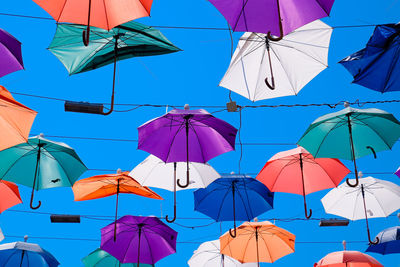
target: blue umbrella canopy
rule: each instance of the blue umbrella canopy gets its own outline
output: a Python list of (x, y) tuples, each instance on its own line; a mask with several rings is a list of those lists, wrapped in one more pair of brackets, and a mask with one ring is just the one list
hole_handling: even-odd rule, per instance
[(56, 258), (47, 251), (43, 249), (37, 244), (22, 242), (14, 242), (0, 245), (0, 266), (14, 266), (27, 267), (31, 266), (40, 267), (55, 267), (60, 265)]
[(376, 237), (379, 238), (379, 243), (375, 245), (370, 245), (366, 251), (367, 252), (373, 252), (385, 255), (385, 254), (389, 254), (400, 253), (400, 226), (395, 226), (397, 227), (392, 227), (384, 230), (379, 233)]
[(247, 175), (225, 175), (218, 179), (217, 179), (205, 188), (198, 189), (194, 192), (195, 210), (200, 212), (208, 216), (217, 221), (234, 221), (234, 227), (236, 230), (236, 220), (245, 221), (249, 221), (263, 213), (273, 208), (273, 198), (274, 194), (263, 184), (257, 180)]
[(377, 26), (374, 31), (365, 48), (347, 57), (339, 62), (341, 64), (351, 73), (354, 78), (353, 83), (355, 83), (379, 92), (400, 91), (400, 63), (399, 59), (400, 51), (400, 24), (387, 24)]

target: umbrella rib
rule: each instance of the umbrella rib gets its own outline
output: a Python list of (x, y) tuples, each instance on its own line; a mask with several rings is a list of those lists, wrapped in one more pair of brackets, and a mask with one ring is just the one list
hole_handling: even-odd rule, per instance
[(318, 148), (315, 154), (315, 156), (317, 156), (323, 144), (327, 138), (330, 133), (334, 130), (344, 125), (339, 125), (339, 122), (335, 122), (335, 123), (325, 136), (323, 138), (318, 146)]
[[(155, 260), (153, 255), (152, 250), (150, 246), (149, 241), (146, 235), (147, 234), (143, 234), (144, 238), (146, 239), (146, 243), (149, 250), (152, 261), (152, 264), (154, 264)], [(167, 243), (169, 244), (168, 241)], [(154, 227), (153, 225), (152, 227)]]
[[(243, 180), (243, 185), (245, 193), (246, 193), (246, 198), (248, 206), (250, 209), (248, 212), (246, 208), (245, 209), (248, 220), (250, 220), (256, 216), (253, 217), (254, 214), (253, 214), (249, 200), (246, 187), (246, 184)], [(243, 195), (242, 197), (241, 191), (240, 191), (238, 186), (235, 183), (234, 187), (238, 189), (236, 190), (235, 190), (238, 194), (241, 199), (243, 204), (244, 204), (244, 207), (246, 207), (245, 205), (245, 201)], [(249, 217), (249, 213), (251, 213), (250, 215)]]
[(77, 70), (83, 67), (84, 69), (85, 64), (91, 59), (93, 58), (107, 46), (107, 45), (112, 44), (112, 39), (107, 43), (106, 43), (102, 46), (101, 46), (94, 51), (94, 53), (89, 54), (85, 60), (81, 61), (79, 65), (73, 69), (75, 70), (71, 72), (74, 73), (76, 69)]
[(271, 252), (267, 243), (262, 234), (258, 235), (260, 236), (264, 243), (268, 252), (268, 255), (270, 259), (270, 262), (273, 263), (274, 261), (272, 258)]
[(31, 150), (29, 150), (29, 151), (20, 157), (19, 157), (15, 160), (14, 161), (4, 174), (2, 176), (0, 180), (4, 180), (3, 179), (12, 168), (16, 165), (18, 161), (27, 156), (29, 156), (28, 154), (32, 152), (33, 155), (35, 153)]
[(378, 132), (367, 123), (361, 120), (357, 120), (360, 122), (364, 125), (366, 126), (374, 132), (375, 132), (378, 137), (379, 135), (379, 137), (385, 144), (390, 150), (391, 148), (386, 141), (381, 135), (379, 132)]
[(329, 15), (329, 14), (321, 4), (319, 1), (320, 0), (316, 0), (316, 1), (321, 8), (326, 14), (328, 17)]
[(245, 246), (244, 247), (242, 256), (240, 262), (244, 263), (242, 262), (244, 262), (244, 257), (245, 259), (247, 249), (251, 240), (252, 240), (253, 236), (255, 236), (254, 230), (252, 231), (251, 232), (250, 237), (249, 237)]
[(168, 151), (166, 158), (166, 161), (168, 161), (169, 156), (171, 152), (171, 149), (175, 140), (176, 136), (180, 133), (181, 129), (184, 127), (184, 123), (182, 122), (178, 129), (175, 133), (170, 143)]
[[(224, 204), (225, 200), (230, 192), (229, 188), (227, 191), (226, 189), (226, 192), (223, 198), (222, 197), (221, 206), (220, 205), (219, 210), (216, 221), (219, 221), (220, 216), (222, 209), (222, 208)], [(213, 192), (211, 192), (207, 195), (209, 195)], [(213, 191), (215, 191), (214, 189)]]
[(104, 11), (107, 24), (107, 29), (110, 29), (108, 16), (107, 11), (105, 0), (103, 0)]
[[(189, 120), (189, 127), (190, 125), (197, 138), (197, 141), (199, 145), (202, 156), (203, 162), (206, 162), (206, 159), (204, 155), (203, 147), (200, 141), (199, 135), (197, 134), (197, 130), (196, 132), (194, 125), (191, 122), (191, 120)], [(190, 160), (188, 159), (187, 159), (188, 161)]]
[(290, 161), (282, 167), (280, 171), (276, 177), (277, 177), (274, 182), (272, 186), (271, 191), (273, 191), (276, 183), (277, 183), (278, 179), (278, 178), (286, 167), (290, 165)]
[(287, 71), (282, 63), (281, 59), (280, 58), (276, 52), (273, 46), (270, 46), (270, 47), (272, 51), (275, 55), (277, 58), (279, 63), (283, 69), (284, 71), (284, 73), (288, 80), (291, 86), (291, 88), (294, 93), (294, 95), (297, 95), (297, 92), (296, 92), (291, 80), (287, 73)]
[(8, 263), (6, 262), (9, 262), (13, 255), (19, 252), (20, 251), (22, 250), (17, 249), (12, 253), (11, 254), (4, 263), (4, 266), (7, 266), (6, 264)]

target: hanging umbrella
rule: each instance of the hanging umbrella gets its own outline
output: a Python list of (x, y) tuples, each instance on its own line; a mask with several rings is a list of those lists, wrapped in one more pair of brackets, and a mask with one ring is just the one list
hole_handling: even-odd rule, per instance
[(0, 77), (4, 76), (8, 74), (19, 70), (24, 69), (22, 57), (21, 44), (17, 39), (3, 29), (0, 29)]
[(96, 1), (88, 0), (84, 1), (68, 0), (54, 0), (50, 1), (46, 0), (32, 0), (49, 13), (57, 22), (65, 22), (79, 24), (88, 26), (82, 28), (81, 39), (83, 36), (83, 41), (85, 45), (89, 45), (90, 26), (98, 27), (106, 30), (110, 30), (116, 26), (129, 21), (142, 17), (149, 16), (153, 0), (124, 0), (114, 1), (110, 0)]
[[(277, 41), (281, 40), (283, 36), (304, 25), (321, 18), (329, 16), (334, 0), (298, 0), (294, 1), (272, 0), (209, 0), (220, 12), (228, 22), (233, 31), (251, 32), (255, 32), (268, 34), (268, 38), (273, 41)], [(272, 37), (274, 35), (279, 37)]]
[(191, 176), (191, 180), (188, 187), (184, 188), (177, 186), (177, 177), (185, 175), (186, 169), (186, 164), (181, 162), (166, 163), (153, 155), (150, 155), (130, 172), (129, 175), (139, 182), (141, 185), (146, 186), (159, 188), (175, 192), (174, 193), (174, 215), (171, 220), (167, 214), (166, 220), (171, 223), (176, 220), (176, 191), (179, 190), (186, 189), (203, 188), (221, 176), (208, 164), (189, 162)]
[(351, 187), (344, 183), (333, 189), (325, 196), (321, 200), (326, 213), (337, 215), (352, 220), (356, 220), (365, 219), (367, 229), (368, 239), (371, 244), (377, 244), (380, 240), (371, 241), (369, 225), (368, 224), (368, 218), (373, 218), (386, 217), (400, 208), (400, 187), (393, 183), (371, 177), (367, 177), (359, 180), (359, 184), (355, 187)]
[(267, 187), (257, 180), (249, 176), (248, 175), (237, 175), (225, 175), (211, 183), (210, 185), (203, 189), (199, 189), (194, 192), (195, 210), (200, 212), (208, 216), (217, 221), (234, 221), (234, 230), (230, 229), (229, 231), (233, 238), (236, 236), (236, 220), (248, 221), (273, 208), (273, 198), (274, 194), (269, 191)]
[(256, 33), (245, 33), (240, 39), (228, 69), (221, 81), (219, 85), (237, 93), (253, 101), (266, 99), (290, 95), (297, 95), (299, 91), (317, 75), (328, 66), (328, 54), (330, 39), (333, 29), (321, 21), (317, 20), (302, 27), (286, 36), (280, 42), (273, 42), (269, 41), (266, 34)]
[(221, 254), (220, 249), (220, 240), (214, 240), (202, 243), (189, 260), (188, 263), (189, 267), (214, 267), (218, 266), (227, 267), (257, 267), (257, 264), (253, 263), (242, 264), (238, 261), (228, 256)]
[[(98, 175), (83, 179), (78, 181), (73, 185), (72, 189), (74, 193), (75, 201), (79, 201), (96, 199), (106, 197), (113, 195), (116, 195), (116, 199), (115, 222), (118, 217), (118, 202), (120, 193), (126, 193), (133, 194), (149, 198), (157, 199), (161, 199), (163, 198), (147, 187), (142, 186), (134, 179), (128, 175), (128, 172), (123, 172), (119, 169), (116, 174), (108, 174)], [(116, 229), (114, 229), (114, 239), (116, 239)]]
[(37, 112), (29, 108), (18, 102), (14, 99), (9, 91), (4, 87), (0, 85), (0, 151), (10, 147), (27, 141), (32, 124), (37, 114)]
[(400, 253), (400, 226), (396, 226), (384, 230), (379, 233), (376, 237), (379, 241), (379, 243), (377, 244), (370, 245), (366, 251), (367, 252), (371, 252), (378, 253), (384, 255), (389, 254)]
[(139, 135), (138, 148), (156, 156), (167, 163), (174, 162), (186, 162), (187, 170), (187, 175), (186, 183), (182, 184), (178, 178), (177, 185), (184, 188), (189, 186), (190, 182), (189, 177), (189, 162), (195, 162), (206, 163), (211, 159), (221, 154), (234, 150), (237, 129), (226, 122), (213, 116), (203, 109), (195, 110), (189, 110), (189, 106), (185, 105), (185, 110), (175, 109), (162, 116), (145, 123), (138, 128)]
[[(101, 249), (107, 252), (116, 258), (122, 263), (137, 263), (137, 267), (139, 267), (139, 263), (152, 264), (167, 256), (176, 252), (176, 245), (177, 233), (157, 218), (155, 217), (125, 216), (101, 229)], [(118, 237), (115, 242), (113, 238), (114, 224), (117, 224), (117, 233)]]
[(48, 49), (64, 64), (70, 75), (76, 74), (96, 69), (109, 64), (113, 64), (114, 68), (113, 75), (113, 86), (110, 111), (103, 115), (107, 115), (111, 113), (113, 108), (116, 70), (116, 63), (117, 61), (134, 57), (139, 57), (166, 54), (181, 51), (175, 46), (158, 30), (148, 26), (135, 22), (129, 22), (111, 29), (109, 31), (98, 28), (90, 28), (93, 35), (92, 43), (87, 47), (83, 46), (79, 40), (81, 32), (85, 26), (73, 24), (58, 24), (55, 36)]
[(42, 134), (35, 137), (29, 138), (27, 143), (20, 144), (0, 152), (0, 178), (9, 181), (24, 185), (32, 188), (30, 207), (35, 210), (41, 206), (41, 200), (37, 206), (33, 206), (33, 199), (35, 190), (45, 189), (57, 187), (70, 187), (79, 177), (87, 169), (74, 150), (66, 144), (58, 142), (54, 142), (44, 138)]
[[(96, 249), (96, 250), (92, 252), (87, 256), (82, 259), (83, 264), (84, 263), (85, 267), (133, 267), (137, 266), (137, 263), (121, 263), (114, 257), (105, 251), (100, 249)], [(154, 267), (154, 265), (148, 264), (139, 264), (140, 267)]]
[(18, 204), (22, 203), (21, 196), (20, 198), (19, 190), (17, 185), (11, 182), (0, 180), (0, 213), (1, 213), (9, 208)]
[(323, 258), (317, 263), (314, 264), (314, 267), (333, 267), (331, 266), (338, 267), (385, 267), (375, 259), (367, 254), (362, 253), (358, 251), (338, 251), (329, 254)]
[(2, 244), (0, 246), (0, 266), (12, 266), (27, 267), (31, 266), (40, 267), (55, 267), (60, 265), (56, 258), (47, 251), (41, 248), (38, 244), (30, 243), (26, 243), (27, 237), (25, 235), (25, 242), (17, 242)]
[(260, 262), (265, 262), (272, 263), (284, 256), (294, 252), (295, 248), (295, 235), (283, 229), (278, 227), (267, 221), (262, 222), (246, 222), (237, 228), (237, 234), (236, 238), (232, 238), (232, 236), (227, 233), (220, 237), (221, 253), (231, 257), (243, 263), (252, 262), (257, 262), (258, 267)]
[(400, 66), (399, 56), (400, 42), (400, 24), (386, 24), (377, 26), (374, 31), (365, 48), (347, 57), (339, 62), (341, 64), (349, 71), (354, 78), (353, 83), (358, 84), (370, 89), (380, 92), (399, 91), (400, 83), (398, 79)]
[(0, 227), (0, 242), (4, 240), (4, 235)]
[(325, 115), (315, 120), (309, 127), (298, 142), (298, 144), (306, 149), (316, 158), (325, 157), (353, 160), (355, 177), (355, 185), (350, 184), (348, 178), (346, 181), (349, 186), (357, 186), (358, 182), (358, 175), (356, 159), (373, 153), (376, 158), (376, 152), (392, 149), (392, 147), (400, 137), (400, 122), (391, 114), (382, 110), (372, 108), (370, 109), (358, 109), (347, 107), (343, 110)]
[(350, 172), (338, 159), (322, 158), (315, 159), (308, 151), (301, 147), (297, 148), (275, 154), (265, 165), (256, 178), (265, 185), (273, 192), (285, 192), (303, 195), (304, 201), (305, 216), (308, 220), (312, 215), (312, 210), (308, 213), (306, 201), (306, 195), (311, 193), (329, 188), (336, 187), (340, 182)]

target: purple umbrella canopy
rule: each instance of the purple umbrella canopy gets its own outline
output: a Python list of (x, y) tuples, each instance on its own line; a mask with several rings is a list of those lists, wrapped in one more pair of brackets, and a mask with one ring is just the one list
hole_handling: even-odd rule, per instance
[(21, 43), (15, 38), (10, 34), (2, 29), (0, 29), (0, 77), (4, 76), (10, 73), (20, 70), (24, 68), (23, 64), (21, 48)]
[(253, 32), (269, 34), (282, 37), (298, 28), (315, 20), (328, 16), (331, 10), (334, 0), (209, 0), (220, 12), (228, 22), (234, 31)]
[[(178, 233), (169, 227), (156, 217), (151, 217), (133, 216), (127, 215), (101, 229), (101, 249), (107, 252), (116, 258), (122, 263), (139, 263), (152, 264), (167, 256), (176, 252), (176, 242)], [(117, 223), (117, 238), (114, 242), (114, 224)]]
[(224, 121), (213, 116), (205, 110), (201, 109), (197, 110), (190, 110), (185, 105), (185, 110), (175, 109), (142, 125), (138, 129), (139, 135), (138, 148), (154, 155), (167, 163), (174, 162), (187, 162), (187, 177), (186, 186), (181, 186), (178, 179), (178, 185), (184, 188), (189, 185), (189, 162), (197, 162), (204, 163), (217, 156), (235, 149), (235, 140), (237, 132), (236, 128)]

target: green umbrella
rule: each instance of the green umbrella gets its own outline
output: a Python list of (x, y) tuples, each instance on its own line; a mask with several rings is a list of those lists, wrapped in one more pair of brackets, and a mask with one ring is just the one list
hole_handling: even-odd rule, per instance
[[(96, 250), (90, 253), (89, 255), (82, 259), (83, 264), (84, 262), (85, 267), (136, 267), (138, 263), (121, 263), (114, 257), (105, 251), (100, 249), (96, 249)], [(142, 267), (154, 267), (154, 265), (140, 263), (139, 266)]]
[(40, 208), (41, 202), (35, 207), (32, 205), (33, 201), (34, 191), (37, 190), (58, 187), (70, 187), (79, 177), (83, 173), (87, 170), (87, 168), (73, 149), (64, 143), (54, 142), (43, 138), (43, 134), (28, 139), (27, 143), (23, 143), (4, 150), (0, 152), (0, 178), (5, 180), (10, 181), (27, 186), (32, 187), (31, 201), (30, 205), (32, 209)]
[(314, 157), (327, 158), (338, 158), (342, 159), (353, 160), (355, 171), (356, 181), (355, 185), (350, 184), (347, 178), (347, 184), (354, 187), (358, 185), (358, 173), (355, 159), (371, 154), (375, 157), (377, 152), (391, 149), (400, 136), (400, 122), (391, 114), (382, 110), (372, 108), (370, 109), (358, 109), (348, 107), (338, 112), (328, 114), (321, 117), (314, 121), (309, 127), (299, 141), (298, 144), (308, 150)]
[(175, 46), (158, 30), (148, 26), (133, 21), (118, 26), (108, 31), (100, 28), (90, 27), (91, 35), (91, 42), (88, 46), (82, 45), (82, 31), (85, 30), (86, 26), (74, 24), (58, 24), (55, 36), (48, 49), (64, 64), (70, 75), (84, 72), (99, 68), (112, 63), (114, 64), (113, 86), (110, 111), (103, 115), (107, 115), (111, 113), (113, 108), (116, 65), (116, 61), (134, 57), (151, 56), (172, 53), (181, 50)]

